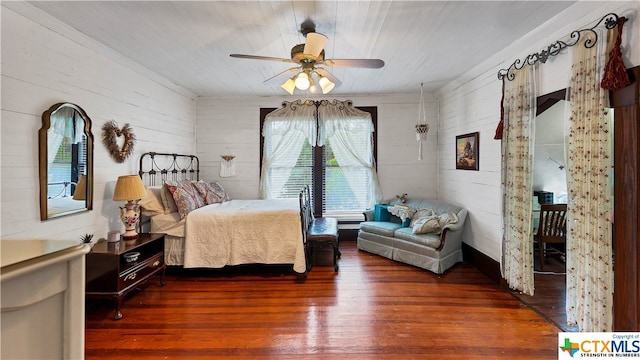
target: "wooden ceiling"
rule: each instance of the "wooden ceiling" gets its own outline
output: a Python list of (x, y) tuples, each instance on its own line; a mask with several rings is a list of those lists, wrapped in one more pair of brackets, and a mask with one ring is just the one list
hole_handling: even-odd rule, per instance
[(496, 52), (507, 46), (574, 3), (573, 1), (274, 1), (38, 1), (30, 3), (90, 37), (200, 96), (271, 96), (288, 95), (277, 85), (264, 85), (263, 81), (291, 67), (288, 63), (231, 58), (229, 54), (236, 53), (288, 58), (292, 47), (306, 40), (299, 30), (304, 19), (314, 20), (317, 32), (327, 35), (326, 58), (378, 58), (386, 61), (383, 69), (326, 68), (343, 83), (332, 91), (332, 95), (407, 93), (417, 93), (421, 82), (425, 84), (425, 91), (435, 91)]

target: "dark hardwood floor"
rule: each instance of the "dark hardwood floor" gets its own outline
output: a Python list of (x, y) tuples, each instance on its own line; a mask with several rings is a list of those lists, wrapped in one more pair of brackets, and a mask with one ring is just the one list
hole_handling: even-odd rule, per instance
[(377, 358), (392, 359), (556, 359), (558, 352), (557, 334), (560, 330), (474, 268), (464, 263), (456, 265), (442, 276), (357, 250), (353, 241), (341, 243), (340, 271), (334, 274), (330, 252), (317, 254), (327, 261), (315, 266), (303, 282), (285, 266), (244, 266), (218, 270), (194, 271), (170, 269), (166, 277), (167, 286), (161, 287), (157, 278), (151, 279), (141, 291), (134, 291), (124, 300), (122, 320), (113, 321), (113, 307), (109, 301), (89, 300), (86, 307), (86, 359), (204, 359), (227, 358), (318, 359), (334, 358), (363, 359)]
[(534, 257), (534, 295), (530, 296), (514, 291), (512, 293), (524, 303), (543, 317), (557, 326), (565, 332), (573, 332), (578, 331), (577, 326), (567, 326), (565, 305), (566, 291), (566, 264), (558, 254), (551, 254), (546, 257), (544, 270), (540, 270), (537, 252)]

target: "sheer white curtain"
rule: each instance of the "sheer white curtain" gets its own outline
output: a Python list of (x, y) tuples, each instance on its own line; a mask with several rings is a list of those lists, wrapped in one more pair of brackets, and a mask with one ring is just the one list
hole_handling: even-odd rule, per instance
[(51, 164), (55, 158), (59, 148), (63, 141), (74, 144), (81, 142), (84, 132), (84, 122), (81, 117), (76, 117), (76, 111), (72, 108), (62, 107), (50, 115), (50, 124), (47, 136), (47, 141), (48, 163)]
[(519, 290), (528, 295), (533, 295), (534, 290), (532, 225), (532, 178), (533, 160), (535, 103), (536, 99), (534, 75), (534, 67), (526, 65), (522, 70), (514, 70), (515, 78), (511, 81), (505, 80), (503, 110), (504, 108), (504, 120), (502, 138), (502, 175), (503, 197), (503, 252), (502, 273), (511, 288)]
[(263, 127), (264, 147), (261, 171), (260, 195), (262, 199), (277, 198), (290, 176), (305, 142), (309, 141), (314, 146), (316, 139), (315, 105), (298, 100), (294, 102), (284, 102), (283, 107), (268, 114), (265, 119)]
[[(567, 289), (566, 296), (567, 320), (569, 324), (577, 324), (580, 331), (608, 332), (612, 330), (613, 281), (612, 260), (612, 228), (608, 217), (612, 208), (610, 181), (612, 155), (610, 143), (610, 126), (607, 114), (608, 100), (606, 91), (600, 87), (601, 77), (605, 63), (605, 33), (599, 32), (597, 45), (589, 49), (581, 42), (572, 48), (572, 72), (570, 87), (571, 116), (569, 122), (568, 165), (568, 190), (569, 194), (567, 230)], [(584, 41), (594, 40), (594, 33), (583, 32)]]
[(319, 131), (318, 146), (329, 144), (337, 162), (355, 197), (359, 208), (364, 209), (372, 208), (375, 203), (382, 200), (373, 154), (373, 140), (374, 126), (369, 113), (355, 108), (349, 103), (335, 100), (332, 102), (322, 101), (318, 110), (319, 124)]

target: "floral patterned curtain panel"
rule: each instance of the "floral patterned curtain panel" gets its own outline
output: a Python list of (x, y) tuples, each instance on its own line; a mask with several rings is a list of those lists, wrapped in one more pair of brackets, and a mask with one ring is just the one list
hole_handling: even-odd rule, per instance
[[(567, 292), (566, 296), (567, 320), (569, 324), (577, 324), (580, 331), (611, 331), (613, 311), (612, 228), (609, 218), (612, 209), (611, 174), (612, 156), (610, 142), (610, 126), (607, 114), (608, 100), (606, 91), (600, 87), (601, 77), (605, 64), (606, 44), (606, 33), (600, 32), (597, 37), (601, 40), (591, 48), (579, 44), (572, 48), (572, 72), (570, 87), (570, 104), (571, 108), (568, 149), (568, 190), (569, 194), (567, 230)], [(584, 32), (584, 41), (594, 40), (595, 34)]]
[(534, 292), (532, 227), (532, 181), (534, 132), (533, 121), (535, 114), (535, 93), (534, 70), (533, 66), (525, 65), (522, 70), (514, 70), (515, 78), (511, 81), (506, 81), (504, 85), (502, 143), (502, 166), (503, 210), (504, 218), (502, 274), (512, 289), (516, 289), (532, 296)]

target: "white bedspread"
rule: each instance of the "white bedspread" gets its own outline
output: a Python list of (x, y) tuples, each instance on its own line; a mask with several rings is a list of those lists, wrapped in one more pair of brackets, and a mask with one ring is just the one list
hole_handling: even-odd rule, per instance
[(186, 221), (184, 264), (185, 268), (203, 267), (208, 268), (218, 268), (228, 265), (249, 264), (253, 263), (264, 264), (293, 264), (293, 270), (301, 274), (306, 271), (305, 256), (300, 223), (299, 204), (298, 199), (274, 199), (272, 200), (232, 200), (218, 204), (207, 205), (188, 213)]

